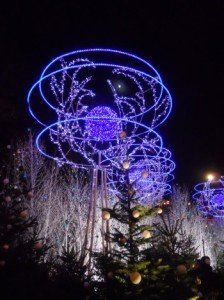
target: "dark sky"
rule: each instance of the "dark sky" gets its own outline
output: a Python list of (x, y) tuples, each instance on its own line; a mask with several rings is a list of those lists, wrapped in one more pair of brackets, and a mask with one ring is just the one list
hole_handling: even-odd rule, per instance
[(0, 8), (1, 68), (0, 82), (1, 132), (0, 151), (4, 150), (3, 146), (10, 142), (11, 138), (18, 136), (23, 136), (27, 127), (35, 127), (35, 123), (28, 114), (25, 100), (27, 91), (31, 85), (38, 77), (43, 67), (53, 58), (58, 55), (75, 49), (89, 47), (109, 47), (121, 49), (132, 52), (148, 60), (157, 68), (173, 97), (174, 105), (173, 111), (168, 120), (158, 130), (164, 137), (165, 145), (172, 150), (177, 166), (175, 173), (177, 182), (184, 182), (192, 184), (203, 179), (204, 174), (208, 171), (213, 171), (224, 175), (224, 144), (223, 140), (224, 122), (224, 20), (224, 1), (207, 0), (151, 1), (132, 0), (108, 1), (86, 1), (46, 0), (44, 1), (12, 1)]

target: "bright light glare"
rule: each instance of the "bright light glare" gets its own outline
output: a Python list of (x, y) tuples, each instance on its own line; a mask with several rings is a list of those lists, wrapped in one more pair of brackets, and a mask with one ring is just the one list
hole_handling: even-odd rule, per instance
[(211, 181), (214, 179), (214, 175), (212, 174), (208, 174), (207, 177), (208, 180)]

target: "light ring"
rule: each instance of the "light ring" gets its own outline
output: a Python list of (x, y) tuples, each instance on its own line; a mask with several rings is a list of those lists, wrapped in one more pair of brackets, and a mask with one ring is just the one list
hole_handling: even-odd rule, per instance
[[(27, 100), (29, 108), (29, 110), (31, 114), (41, 125), (46, 126), (48, 126), (42, 122), (37, 118), (35, 116), (30, 105), (32, 92), (35, 88), (35, 87), (39, 86), (42, 81), (49, 78), (54, 75), (59, 73), (64, 70), (68, 70), (75, 69), (79, 67), (90, 67), (93, 65), (91, 64), (80, 64), (82, 65), (77, 65), (69, 67), (66, 67), (55, 71), (43, 77), (42, 77), (33, 85), (28, 93)], [(127, 69), (136, 71), (145, 76), (156, 81), (158, 84), (162, 85), (167, 94), (169, 99), (170, 99), (170, 103), (168, 111), (163, 119), (157, 124), (152, 128), (155, 128), (162, 124), (168, 117), (172, 109), (172, 98), (169, 92), (169, 91), (164, 84), (163, 84), (155, 78), (139, 70), (137, 70), (132, 68), (128, 68), (124, 66), (119, 65), (107, 64), (96, 63), (95, 65), (97, 66), (104, 67), (123, 68), (127, 68)], [(144, 115), (156, 107), (161, 99), (161, 95), (156, 102), (147, 110), (143, 113), (135, 115), (135, 117), (138, 117)], [(46, 97), (42, 94), (42, 90), (41, 93), (42, 98), (45, 102), (51, 109), (56, 110), (57, 108), (47, 101)]]

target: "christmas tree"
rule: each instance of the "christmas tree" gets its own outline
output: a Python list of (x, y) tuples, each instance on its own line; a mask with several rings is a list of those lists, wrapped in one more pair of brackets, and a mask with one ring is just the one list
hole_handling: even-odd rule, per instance
[[(137, 195), (137, 186), (136, 182), (130, 182), (129, 167), (119, 171), (123, 173), (124, 183), (118, 182), (117, 189), (117, 201), (111, 209), (107, 208), (103, 208), (102, 215), (104, 222), (115, 222), (114, 227), (108, 226), (108, 228), (114, 228), (105, 234), (105, 238), (112, 247), (107, 247), (105, 254), (98, 254), (97, 259), (99, 270), (99, 275), (103, 278), (102, 282), (98, 283), (98, 287), (101, 292), (101, 298), (106, 297), (106, 299), (112, 299), (116, 297), (120, 299), (168, 299), (169, 296), (173, 299), (198, 299), (198, 293), (197, 284), (201, 283), (196, 281), (196, 276), (189, 276), (185, 269), (183, 273), (178, 261), (173, 265), (170, 260), (166, 259), (167, 255), (166, 251), (159, 251), (162, 232), (157, 231), (161, 227), (154, 228), (152, 220), (163, 213), (161, 202), (152, 207), (140, 205), (140, 199)], [(150, 176), (143, 171), (142, 176)], [(180, 296), (179, 290), (182, 290), (181, 298), (177, 298)], [(183, 255), (182, 260), (186, 259)]]
[(54, 265), (54, 271), (52, 276), (54, 288), (54, 293), (55, 297), (59, 297), (62, 299), (74, 299), (74, 295), (78, 299), (95, 299), (93, 288), (91, 281), (91, 275), (87, 271), (87, 267), (79, 253), (75, 251), (74, 247), (69, 247), (69, 245), (63, 248), (63, 250), (61, 254), (58, 258)]
[(160, 215), (160, 222), (154, 224), (156, 238), (149, 248), (146, 251), (146, 257), (162, 258), (164, 263), (168, 264), (170, 267), (164, 278), (164, 282), (166, 282), (169, 287), (166, 292), (166, 297), (174, 299), (188, 299), (198, 294), (199, 289), (201, 282), (199, 276), (199, 272), (197, 272), (197, 260), (198, 256), (194, 244), (192, 237), (185, 232), (183, 228), (183, 219), (173, 220), (172, 218), (172, 214), (166, 206), (163, 214)]
[(153, 237), (153, 231), (152, 226), (145, 222), (148, 218), (161, 213), (162, 209), (158, 206), (153, 207), (143, 206), (139, 203), (135, 188), (135, 183), (130, 181), (128, 168), (120, 171), (123, 175), (124, 183), (117, 186), (117, 196), (118, 200), (115, 204), (112, 209), (102, 209), (102, 217), (106, 223), (111, 219), (116, 223), (112, 232), (105, 233), (105, 238), (112, 247), (108, 247), (105, 255), (99, 255), (97, 260), (100, 268), (100, 275), (104, 277), (104, 281), (101, 285), (101, 289), (108, 299), (115, 297), (119, 297), (123, 299), (148, 299), (149, 291), (151, 295), (151, 299), (156, 298), (158, 293), (161, 289), (167, 290), (162, 281), (162, 278), (169, 268), (169, 266), (163, 263), (162, 259), (146, 259), (145, 251)]
[(47, 287), (48, 279), (49, 264), (45, 263), (44, 258), (48, 248), (39, 237), (37, 229), (37, 222), (35, 218), (29, 216), (29, 212), (26, 206), (26, 202), (32, 197), (32, 191), (27, 188), (24, 172), (22, 167), (14, 168), (15, 164), (8, 164), (8, 168), (4, 167), (1, 172), (0, 199), (0, 279), (2, 286), (1, 291), (1, 295), (5, 299), (14, 299), (20, 296), (26, 299), (36, 299), (44, 295)]

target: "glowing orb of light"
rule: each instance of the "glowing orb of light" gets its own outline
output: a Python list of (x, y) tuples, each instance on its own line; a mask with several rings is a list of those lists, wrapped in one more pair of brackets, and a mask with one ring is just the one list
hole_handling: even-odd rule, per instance
[(120, 122), (118, 119), (117, 113), (109, 107), (105, 106), (97, 106), (91, 110), (87, 115), (87, 119), (85, 122), (85, 129), (89, 138), (94, 140), (101, 141), (108, 141), (117, 137), (121, 129)]

